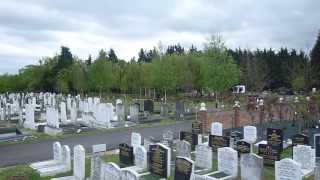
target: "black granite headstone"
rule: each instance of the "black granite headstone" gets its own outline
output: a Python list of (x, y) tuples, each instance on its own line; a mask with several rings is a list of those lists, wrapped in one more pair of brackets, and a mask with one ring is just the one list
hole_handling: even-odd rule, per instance
[(292, 139), (292, 144), (293, 146), (300, 145), (309, 145), (309, 137), (303, 134), (297, 134), (293, 136)]
[(314, 137), (314, 145), (316, 153), (316, 158), (319, 158), (320, 156), (320, 134), (315, 134)]
[(212, 147), (213, 151), (217, 151), (218, 148), (225, 147), (229, 147), (230, 145), (230, 137), (224, 136), (209, 135), (209, 146)]
[(249, 153), (250, 153), (250, 147), (251, 147), (250, 143), (249, 143), (245, 141), (241, 140), (242, 141), (237, 141), (236, 146), (236, 150), (238, 151), (238, 155)]
[(175, 172), (174, 179), (177, 180), (190, 180), (192, 173), (193, 166), (193, 162), (186, 158), (182, 157), (177, 157), (175, 165)]
[(154, 102), (151, 100), (145, 100), (144, 103), (144, 111), (150, 112), (150, 113), (154, 111)]
[(283, 131), (281, 129), (267, 128), (267, 144), (273, 146), (278, 146), (281, 152), (282, 152), (283, 148)]
[(123, 144), (119, 144), (119, 157), (120, 165), (121, 167), (125, 167), (130, 166), (134, 164), (134, 160), (133, 147), (129, 146), (128, 144), (122, 143)]
[(263, 144), (260, 144), (258, 148), (258, 155), (262, 157), (263, 157), (264, 163), (264, 165), (269, 166), (274, 166), (275, 162), (280, 160), (280, 154), (281, 152), (279, 146), (275, 146)]
[(198, 145), (198, 134), (196, 134), (189, 132), (184, 131), (180, 131), (180, 135), (179, 138), (181, 141), (184, 140), (190, 143), (191, 147), (191, 150), (195, 150), (195, 146)]
[(165, 148), (157, 144), (155, 145), (150, 145), (149, 148), (149, 168), (151, 173), (158, 175), (163, 178), (167, 178), (168, 166), (168, 159), (167, 161), (168, 155), (168, 149)]
[(196, 122), (192, 122), (192, 133), (195, 134), (202, 134), (202, 130), (201, 132), (202, 129), (201, 126), (202, 128), (202, 123), (198, 121), (194, 121)]

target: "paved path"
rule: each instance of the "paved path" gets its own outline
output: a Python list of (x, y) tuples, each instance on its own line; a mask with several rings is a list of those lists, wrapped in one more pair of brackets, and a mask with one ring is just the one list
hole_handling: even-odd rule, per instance
[[(142, 138), (154, 137), (159, 140), (165, 130), (172, 130), (177, 134), (181, 130), (191, 130), (191, 122), (186, 122), (173, 125), (169, 125), (156, 127), (146, 128), (133, 128), (111, 132), (107, 132), (99, 134), (84, 136), (74, 136), (59, 140), (62, 145), (69, 145), (71, 149), (76, 145), (80, 144), (84, 146), (87, 152), (91, 152), (91, 146), (95, 144), (107, 144), (107, 149), (115, 149), (119, 143), (130, 143), (130, 135), (132, 131), (141, 133)], [(0, 167), (10, 166), (14, 165), (23, 164), (50, 159), (52, 159), (52, 145), (55, 140), (45, 140), (43, 141), (25, 144), (0, 145)]]

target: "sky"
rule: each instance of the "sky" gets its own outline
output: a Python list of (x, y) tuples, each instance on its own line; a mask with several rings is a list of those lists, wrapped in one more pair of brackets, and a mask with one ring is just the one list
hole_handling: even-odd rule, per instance
[(229, 48), (247, 48), (251, 49), (262, 48), (270, 48), (277, 49), (281, 47), (295, 48), (309, 52), (312, 47), (320, 30), (320, 9), (320, 0), (195, 0), (89, 0), (2, 0), (0, 4), (0, 74), (7, 73), (17, 73), (19, 69), (29, 64), (35, 64), (43, 57), (56, 55), (62, 45), (70, 48), (73, 54), (82, 59), (86, 59), (90, 53), (94, 58), (100, 49), (106, 50), (113, 48), (119, 58), (129, 60), (134, 56), (136, 57), (140, 48), (150, 49), (158, 45), (160, 41), (163, 46), (179, 43), (187, 49), (193, 44), (201, 49), (206, 39), (213, 34), (221, 34)]

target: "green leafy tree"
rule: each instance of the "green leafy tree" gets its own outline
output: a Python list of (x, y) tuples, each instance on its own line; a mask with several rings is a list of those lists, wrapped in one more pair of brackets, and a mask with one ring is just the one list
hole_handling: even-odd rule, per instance
[(319, 33), (316, 42), (312, 50), (311, 51), (310, 55), (311, 59), (312, 77), (314, 86), (320, 87), (320, 31)]

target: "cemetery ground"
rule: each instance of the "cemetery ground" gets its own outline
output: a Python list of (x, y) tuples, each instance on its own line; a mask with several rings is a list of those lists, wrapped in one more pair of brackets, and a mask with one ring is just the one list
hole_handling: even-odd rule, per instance
[[(38, 180), (48, 180), (53, 177), (51, 177), (40, 177), (40, 175), (34, 170), (27, 165), (18, 165), (20, 166), (16, 166), (4, 168), (0, 169), (0, 179), (8, 179), (14, 177), (26, 177), (27, 179)], [(275, 178), (274, 175), (274, 168), (273, 166), (267, 167), (269, 166), (264, 166), (263, 174), (264, 178), (263, 180), (270, 180)], [(117, 164), (119, 164), (119, 156), (114, 154), (112, 155), (105, 155), (101, 158), (106, 162), (113, 162)], [(287, 157), (290, 158), (292, 157), (292, 151), (291, 147), (289, 147), (282, 153), (281, 158), (282, 159)], [(90, 173), (91, 161), (89, 157), (88, 158), (87, 156), (85, 165), (86, 167), (86, 177), (90, 177)], [(158, 180), (159, 178), (158, 176), (154, 175), (148, 175), (143, 177), (143, 180)], [(58, 174), (58, 175), (54, 177), (60, 177), (67, 176), (72, 174), (72, 171), (71, 171), (67, 173)], [(217, 170), (217, 161), (213, 159), (213, 171)], [(170, 180), (174, 180), (173, 173), (174, 175), (174, 168), (172, 168), (172, 175), (167, 179)], [(305, 178), (303, 179), (306, 180), (313, 180), (314, 178), (312, 175), (311, 177)], [(257, 148), (255, 148), (254, 151), (257, 152)], [(176, 157), (172, 157), (173, 160)], [(238, 179), (240, 180), (240, 175)]]

